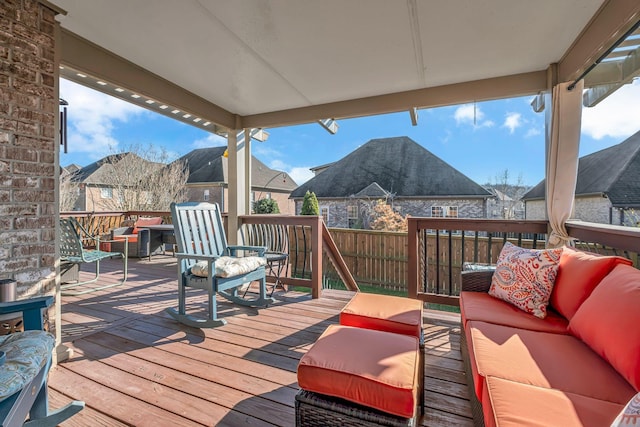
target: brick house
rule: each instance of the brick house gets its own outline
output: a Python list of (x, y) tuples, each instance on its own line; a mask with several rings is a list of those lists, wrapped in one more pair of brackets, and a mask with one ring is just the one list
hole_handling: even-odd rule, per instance
[[(573, 212), (571, 218), (597, 223), (632, 226), (637, 226), (640, 221), (640, 132), (638, 132), (621, 143), (580, 158), (579, 161)], [(525, 203), (526, 219), (545, 219), (547, 214), (544, 200), (545, 182), (544, 179), (523, 196)]]
[(321, 214), (328, 226), (346, 228), (368, 228), (372, 206), (378, 200), (384, 200), (404, 216), (478, 218), (487, 218), (487, 199), (493, 197), (491, 193), (408, 137), (395, 137), (371, 140), (337, 162), (313, 169), (317, 175), (290, 193), (296, 204), (296, 212), (300, 212), (306, 190), (314, 192), (318, 198)]
[[(219, 204), (223, 211), (227, 212), (228, 200), (228, 159), (223, 155), (227, 147), (213, 147), (193, 150), (176, 161), (185, 161), (189, 171), (189, 177), (187, 183), (187, 201), (206, 201)], [(298, 186), (293, 179), (285, 172), (272, 169), (268, 167), (252, 155), (251, 184), (251, 202), (266, 198), (270, 198), (277, 201), (281, 214), (294, 214), (294, 204), (289, 198), (290, 192)]]

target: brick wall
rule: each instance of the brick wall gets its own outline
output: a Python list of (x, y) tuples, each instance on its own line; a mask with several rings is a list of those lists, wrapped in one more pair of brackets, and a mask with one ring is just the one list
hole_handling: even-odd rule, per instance
[[(449, 206), (454, 206), (458, 208), (458, 218), (486, 218), (486, 202), (482, 199), (410, 199), (396, 198), (393, 203), (394, 208), (403, 216), (409, 215), (415, 217), (431, 217), (431, 207), (434, 206), (444, 207)], [(318, 201), (320, 209), (328, 207), (329, 215), (328, 227), (343, 228), (350, 228), (347, 210), (347, 205), (352, 205), (357, 204), (358, 208), (358, 220), (350, 222), (357, 223), (358, 228), (368, 229), (371, 218), (372, 208), (376, 201), (374, 200), (329, 199), (323, 198)], [(303, 199), (297, 199), (295, 202), (296, 215), (300, 213)]]
[(54, 44), (55, 13), (34, 0), (1, 0), (0, 5), (0, 278), (14, 278), (18, 283), (18, 296), (52, 293), (55, 287), (55, 251), (57, 211), (56, 198), (56, 151), (55, 130), (58, 105), (56, 94), (56, 66), (54, 56)]

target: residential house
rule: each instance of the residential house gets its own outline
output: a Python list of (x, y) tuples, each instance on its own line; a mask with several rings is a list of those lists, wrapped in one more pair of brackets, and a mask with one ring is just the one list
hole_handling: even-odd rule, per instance
[[(228, 160), (224, 155), (226, 147), (212, 147), (194, 150), (177, 160), (185, 161), (189, 171), (187, 200), (192, 201), (206, 201), (218, 203), (223, 211), (227, 211), (228, 203)], [(294, 214), (294, 204), (289, 198), (290, 192), (298, 186), (293, 179), (285, 172), (271, 169), (252, 155), (251, 184), (251, 202), (265, 198), (271, 198), (277, 201), (281, 214)]]
[[(519, 196), (523, 194), (522, 187), (509, 188), (501, 185), (502, 189), (499, 189), (494, 186), (485, 185), (485, 188), (494, 196), (487, 201), (487, 218), (494, 219), (524, 219), (525, 214), (524, 203)], [(507, 194), (508, 190), (512, 190), (511, 195)]]
[[(61, 173), (61, 200), (66, 200), (71, 210), (99, 212), (119, 210), (123, 209), (123, 200), (126, 196), (124, 193), (129, 185), (125, 182), (131, 175), (127, 172), (133, 167), (151, 171), (162, 166), (162, 164), (148, 161), (133, 153), (129, 152), (110, 155), (68, 174)], [(66, 167), (66, 171), (74, 170), (74, 164)]]
[[(638, 132), (621, 143), (580, 158), (579, 160), (573, 212), (571, 218), (592, 222), (617, 225), (636, 226), (640, 223), (640, 132)], [(545, 180), (543, 180), (523, 196), (527, 219), (546, 219), (546, 211), (544, 199), (545, 189)]]
[(339, 161), (315, 169), (316, 176), (294, 190), (290, 195), (296, 204), (296, 212), (300, 212), (304, 196), (307, 191), (314, 192), (318, 199), (322, 216), (328, 226), (347, 228), (368, 228), (373, 202), (383, 199), (402, 215), (435, 217), (487, 218), (487, 200), (492, 194), (463, 174), (409, 138), (404, 136), (371, 140)]

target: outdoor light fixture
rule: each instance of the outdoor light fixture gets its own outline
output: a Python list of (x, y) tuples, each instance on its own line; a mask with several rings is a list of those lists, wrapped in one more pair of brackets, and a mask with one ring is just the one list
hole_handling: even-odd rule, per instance
[(59, 100), (59, 105), (63, 108), (60, 112), (59, 132), (60, 136), (60, 143), (64, 148), (65, 155), (68, 151), (67, 138), (67, 106), (69, 105), (67, 101), (61, 98)]
[(336, 134), (338, 130), (338, 125), (335, 119), (322, 119), (317, 121), (325, 130), (332, 134)]
[(418, 122), (418, 112), (417, 107), (414, 107), (409, 110), (409, 111), (411, 119), (411, 122), (413, 126), (417, 126)]

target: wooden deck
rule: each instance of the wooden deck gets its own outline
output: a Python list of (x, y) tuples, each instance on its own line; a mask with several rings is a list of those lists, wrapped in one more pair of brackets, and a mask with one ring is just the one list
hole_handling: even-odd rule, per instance
[[(213, 426), (270, 425), (291, 426), (295, 424), (294, 397), (297, 392), (296, 371), (298, 360), (327, 326), (338, 321), (338, 313), (350, 298), (351, 293), (340, 291), (325, 291), (320, 299), (312, 300), (307, 293), (277, 291), (277, 303), (265, 309), (249, 309), (223, 303), (220, 311), (229, 323), (223, 327), (205, 330), (190, 328), (175, 322), (162, 310), (177, 303), (176, 265), (174, 257), (159, 255), (150, 260), (131, 260), (128, 281), (125, 285), (77, 297), (62, 297), (63, 342), (74, 351), (73, 357), (53, 368), (49, 378), (50, 406), (57, 407), (73, 399), (85, 400), (87, 407), (63, 426)], [(426, 413), (422, 426), (472, 426), (471, 414), (459, 348), (459, 317), (426, 311), (425, 322), (426, 344)], [(190, 309), (204, 310), (206, 296), (194, 291)], [(108, 261), (102, 268), (117, 266), (117, 261)], [(113, 280), (109, 273), (103, 280)]]

